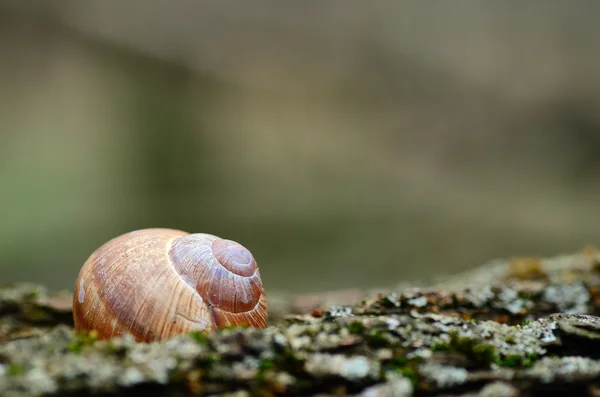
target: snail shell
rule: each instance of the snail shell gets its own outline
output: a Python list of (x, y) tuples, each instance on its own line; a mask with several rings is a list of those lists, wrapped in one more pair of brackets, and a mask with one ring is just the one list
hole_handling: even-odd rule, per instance
[(180, 230), (166, 229), (144, 229), (122, 235), (109, 241), (97, 249), (84, 264), (76, 281), (73, 299), (73, 316), (76, 330), (95, 330), (101, 340), (130, 333), (139, 341), (149, 341), (160, 340), (197, 330), (213, 330), (219, 327), (244, 324), (263, 329), (267, 324), (267, 301), (257, 265), (250, 251), (238, 243), (208, 234), (189, 234)]

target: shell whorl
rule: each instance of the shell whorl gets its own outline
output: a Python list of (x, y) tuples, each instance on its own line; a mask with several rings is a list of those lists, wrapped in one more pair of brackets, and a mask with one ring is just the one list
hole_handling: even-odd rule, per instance
[[(240, 244), (230, 240), (221, 239), (209, 234), (191, 234), (186, 236), (175, 238), (172, 242), (168, 253), (175, 268), (185, 281), (200, 294), (205, 302), (211, 306), (232, 313), (240, 313), (249, 311), (257, 305), (263, 292), (256, 262), (250, 251)], [(202, 262), (202, 266), (197, 265)]]

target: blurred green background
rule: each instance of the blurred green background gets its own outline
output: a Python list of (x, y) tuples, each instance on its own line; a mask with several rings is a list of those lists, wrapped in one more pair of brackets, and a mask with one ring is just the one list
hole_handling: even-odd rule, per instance
[(141, 228), (161, 226), (214, 234), (243, 243), (256, 256), (267, 291), (307, 292), (356, 287), (367, 288), (465, 270), (493, 258), (520, 255), (551, 255), (573, 251), (599, 241), (600, 179), (600, 2), (526, 2), (296, 2), (188, 1), (182, 0), (0, 1), (0, 282), (36, 281), (54, 288), (71, 288), (80, 266), (99, 245), (122, 233)]

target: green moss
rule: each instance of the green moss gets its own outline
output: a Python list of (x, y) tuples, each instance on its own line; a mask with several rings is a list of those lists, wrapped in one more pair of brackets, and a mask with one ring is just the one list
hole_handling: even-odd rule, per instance
[(76, 333), (73, 340), (68, 344), (67, 349), (72, 352), (78, 353), (82, 351), (85, 347), (94, 345), (98, 339), (97, 332), (93, 331), (88, 332), (84, 331), (79, 331), (81, 332)]
[(24, 300), (27, 301), (36, 301), (39, 296), (39, 291), (34, 289), (34, 290), (31, 291), (24, 295)]
[(253, 395), (273, 395), (272, 391), (273, 387), (277, 388), (276, 385), (271, 384), (272, 375), (277, 371), (285, 371), (297, 377), (293, 388), (298, 390), (307, 389), (313, 386), (311, 379), (302, 379), (304, 361), (295, 354), (291, 349), (285, 348), (272, 359), (262, 359), (259, 361), (258, 370), (253, 380), (253, 384), (251, 388)]
[(291, 373), (296, 373), (301, 371), (304, 364), (304, 360), (297, 355), (294, 351), (289, 348), (284, 348), (278, 355), (276, 359), (274, 360), (274, 364), (283, 369)]
[(395, 355), (389, 363), (392, 367), (392, 368), (397, 369), (404, 367), (409, 361), (405, 356), (401, 355)]
[(453, 351), (461, 353), (478, 365), (486, 366), (493, 362), (496, 358), (495, 349), (492, 345), (478, 342), (473, 339), (465, 337), (459, 337), (455, 331), (450, 334), (451, 339), (449, 343), (437, 343), (430, 348), (434, 351)]
[(312, 338), (316, 337), (317, 333), (318, 335), (318, 330), (315, 328), (308, 328), (304, 331), (303, 335), (306, 335)]
[(447, 344), (443, 343), (437, 343), (431, 346), (431, 348), (432, 351), (450, 351), (452, 350), (452, 346), (448, 343)]
[(272, 369), (275, 365), (273, 361), (274, 360), (264, 359), (259, 361), (259, 371), (262, 372), (266, 371), (267, 370)]
[[(536, 354), (531, 354), (524, 356), (516, 354), (501, 356), (496, 353), (494, 346), (487, 344), (478, 342), (470, 338), (463, 337), (459, 337), (457, 333), (451, 333), (451, 342), (446, 344), (442, 343), (435, 344), (430, 348), (434, 351), (455, 351), (463, 354), (475, 363), (482, 366), (487, 366), (493, 362), (503, 367), (515, 368), (530, 367), (538, 358)], [(508, 343), (513, 344), (517, 342), (514, 338), (509, 336), (504, 340)]]
[(498, 358), (496, 361), (497, 364), (503, 367), (514, 368), (520, 366), (521, 361), (522, 357), (518, 355), (509, 355), (503, 358)]
[(415, 388), (419, 381), (419, 375), (416, 366), (420, 360), (418, 359), (413, 359), (409, 360), (403, 355), (397, 353), (392, 359), (385, 363), (382, 369), (384, 371), (392, 371), (396, 372), (409, 379)]
[(278, 366), (275, 360), (267, 359), (263, 359), (259, 361), (258, 371), (256, 375), (255, 380), (260, 385), (265, 385), (267, 373), (276, 369)]
[(10, 364), (8, 367), (8, 374), (14, 376), (20, 375), (24, 373), (24, 369), (21, 365), (17, 364)]
[(495, 358), (495, 348), (488, 344), (477, 344), (468, 344), (465, 353), (472, 359), (477, 363), (482, 365), (486, 365), (492, 362)]
[(510, 368), (527, 368), (532, 366), (538, 358), (537, 354), (532, 353), (525, 356), (517, 355), (518, 354), (509, 355), (502, 357), (498, 357), (495, 361), (499, 366)]
[(369, 346), (375, 348), (382, 347), (386, 347), (390, 346), (391, 343), (384, 333), (383, 333), (379, 331), (375, 331), (366, 336), (366, 341)]
[(364, 332), (366, 327), (363, 323), (356, 321), (349, 324), (348, 329), (351, 334), (358, 335), (362, 335)]
[(407, 366), (398, 371), (402, 374), (402, 375), (410, 380), (414, 387), (416, 387), (418, 383), (419, 379), (418, 378), (418, 373), (416, 370), (413, 366)]
[(228, 330), (232, 330), (245, 329), (249, 328), (249, 327), (248, 323), (244, 322), (245, 323), (242, 323), (234, 325), (229, 325), (221, 327), (220, 328), (221, 331)]
[(207, 333), (203, 331), (194, 331), (189, 333), (189, 336), (198, 344), (203, 346), (208, 345), (208, 340)]
[(198, 357), (195, 361), (195, 363), (196, 367), (201, 368), (206, 370), (211, 368), (220, 362), (221, 358), (220, 357), (217, 353), (210, 353), (206, 355)]

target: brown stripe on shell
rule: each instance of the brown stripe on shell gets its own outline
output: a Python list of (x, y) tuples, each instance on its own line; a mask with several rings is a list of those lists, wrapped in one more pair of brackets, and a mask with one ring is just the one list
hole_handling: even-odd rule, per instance
[(238, 313), (233, 313), (214, 307), (210, 307), (217, 327), (224, 327), (234, 325), (240, 325), (245, 324), (252, 327), (259, 328), (266, 328), (267, 324), (267, 305), (266, 296), (262, 295), (256, 307), (249, 311)]

